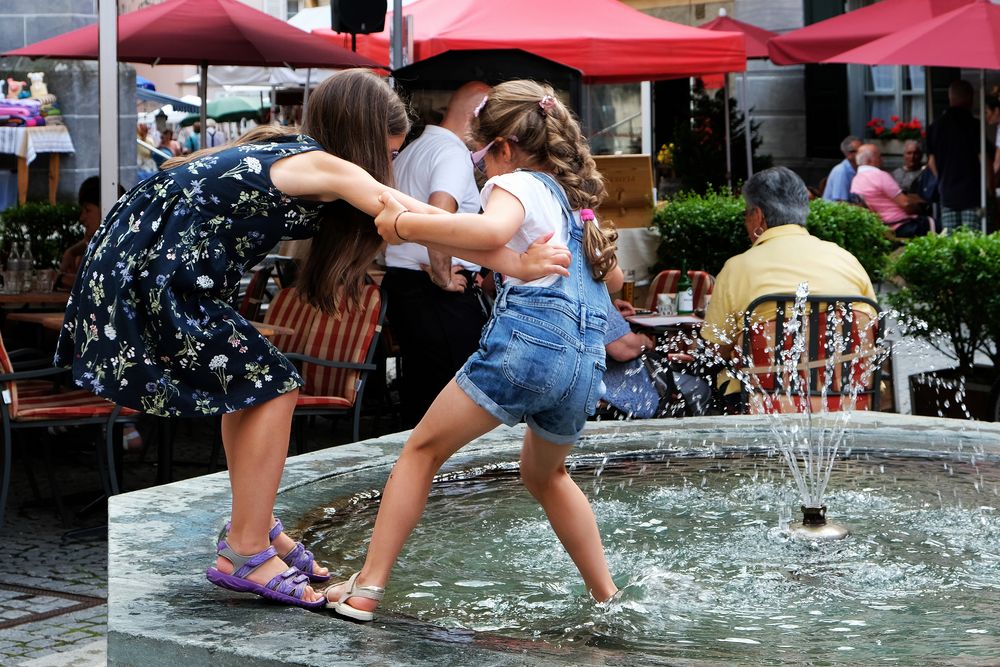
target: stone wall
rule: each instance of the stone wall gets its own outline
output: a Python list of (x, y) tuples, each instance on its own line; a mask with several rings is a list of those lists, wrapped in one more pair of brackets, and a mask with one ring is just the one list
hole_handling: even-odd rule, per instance
[[(80, 182), (98, 173), (101, 145), (99, 134), (99, 91), (97, 61), (65, 61), (0, 58), (0, 75), (25, 80), (28, 71), (43, 71), (50, 92), (56, 95), (76, 149), (76, 154), (62, 156), (58, 196), (60, 200), (75, 201)], [(0, 52), (11, 50), (96, 22), (98, 0), (3, 0), (0, 4)], [(121, 183), (128, 189), (136, 180), (136, 155), (134, 138), (136, 121), (135, 83), (134, 69), (127, 65), (119, 65), (119, 154)], [(48, 157), (43, 154), (31, 164), (29, 200), (46, 200), (48, 188)], [(16, 168), (14, 156), (0, 154), (0, 170), (12, 170)]]

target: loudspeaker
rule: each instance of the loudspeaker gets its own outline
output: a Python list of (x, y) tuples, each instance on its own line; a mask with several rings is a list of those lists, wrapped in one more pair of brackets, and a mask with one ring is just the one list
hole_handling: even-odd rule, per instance
[(378, 33), (384, 30), (387, 7), (387, 0), (331, 0), (330, 5), (331, 10), (332, 28), (335, 32), (358, 34)]

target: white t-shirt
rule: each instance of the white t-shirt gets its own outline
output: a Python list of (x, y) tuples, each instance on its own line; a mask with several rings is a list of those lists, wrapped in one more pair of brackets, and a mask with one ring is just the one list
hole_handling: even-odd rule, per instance
[[(433, 192), (442, 192), (451, 196), (458, 204), (458, 212), (479, 213), (479, 196), (469, 150), (461, 139), (449, 130), (429, 124), (421, 136), (404, 149), (393, 163), (396, 185), (399, 190), (423, 202), (427, 202)], [(429, 265), (429, 257), (426, 247), (415, 242), (388, 246), (386, 252), (386, 264), (390, 267), (421, 270), (421, 265)], [(480, 270), (478, 265), (452, 258), (454, 262), (472, 271)]]
[[(515, 196), (521, 203), (525, 211), (525, 220), (506, 246), (520, 254), (526, 250), (538, 237), (554, 231), (550, 244), (566, 244), (568, 240), (568, 232), (560, 203), (544, 184), (528, 172), (515, 172), (499, 175), (488, 180), (481, 193), (481, 201), (484, 209), (494, 187), (499, 187)], [(559, 276), (552, 275), (526, 283), (509, 275), (504, 280), (514, 285), (547, 286), (556, 282)], [(574, 210), (573, 215), (576, 223), (580, 225), (579, 212)]]

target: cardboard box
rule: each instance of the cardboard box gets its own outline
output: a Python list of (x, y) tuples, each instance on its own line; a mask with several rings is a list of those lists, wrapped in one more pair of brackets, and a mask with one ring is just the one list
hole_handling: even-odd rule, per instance
[(594, 156), (597, 167), (606, 180), (608, 196), (598, 212), (598, 219), (612, 221), (617, 229), (634, 228), (646, 228), (652, 224), (654, 208), (651, 155), (646, 154), (631, 155)]

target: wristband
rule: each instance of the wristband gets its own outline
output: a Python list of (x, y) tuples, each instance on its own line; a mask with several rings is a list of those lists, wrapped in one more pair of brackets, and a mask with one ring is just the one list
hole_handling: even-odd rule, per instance
[(394, 220), (394, 233), (400, 240), (405, 241), (409, 240), (403, 237), (399, 234), (397, 224), (398, 226), (398, 221), (400, 217), (403, 213), (410, 212), (406, 209), (404, 209), (398, 213)]

